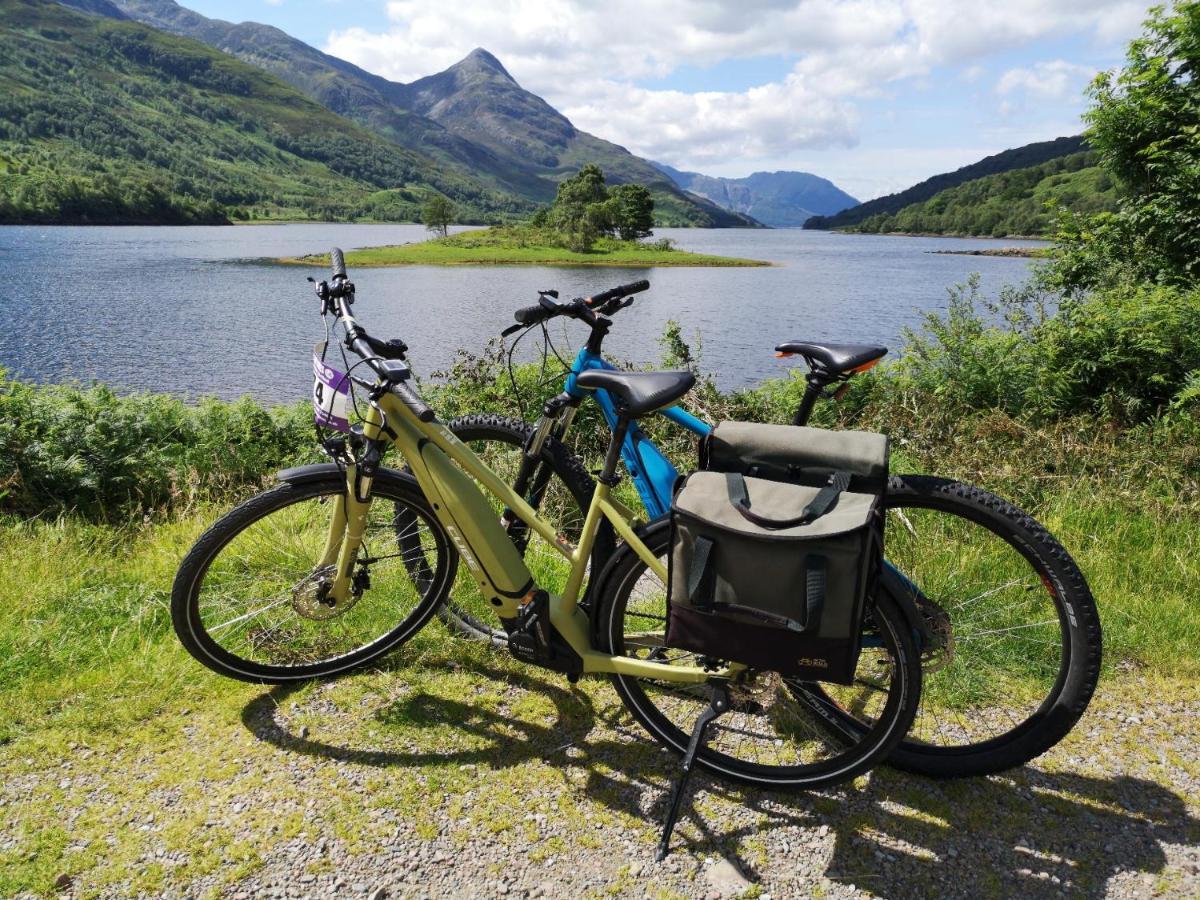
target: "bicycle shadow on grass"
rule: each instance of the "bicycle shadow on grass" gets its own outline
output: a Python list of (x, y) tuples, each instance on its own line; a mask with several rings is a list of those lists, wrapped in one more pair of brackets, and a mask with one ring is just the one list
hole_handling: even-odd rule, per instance
[[(594, 728), (595, 712), (587, 694), (484, 665), (469, 662), (457, 665), (482, 681), (499, 682), (548, 697), (554, 708), (553, 725), (539, 725), (500, 710), (488, 709), (470, 698), (454, 699), (419, 687), (354, 715), (346, 742), (336, 743), (280, 721), (279, 712), (303, 685), (280, 685), (258, 696), (244, 707), (241, 718), (244, 726), (260, 740), (284, 750), (336, 761), (379, 767), (418, 767), (429, 764), (483, 764), (500, 769), (543, 757), (555, 747), (581, 739)], [(460, 746), (427, 750), (397, 749), (366, 749), (355, 745), (363, 739), (358, 729), (368, 722), (387, 733), (413, 727), (422, 729), (448, 727), (469, 740), (458, 742)]]
[[(720, 854), (733, 859), (749, 878), (772, 884), (789, 876), (787, 859), (797, 855), (825, 857), (816, 869), (828, 879), (888, 897), (1103, 897), (1114, 874), (1135, 879), (1131, 888), (1151, 893), (1151, 885), (1136, 880), (1161, 874), (1168, 863), (1161, 843), (1200, 844), (1200, 822), (1191, 816), (1183, 799), (1157, 783), (1129, 776), (1108, 778), (1045, 771), (1027, 766), (1004, 775), (940, 782), (878, 767), (864, 787), (841, 787), (815, 793), (792, 794), (740, 787), (699, 772), (694, 776), (673, 845), (676, 853)], [(417, 688), (356, 715), (355, 726), (367, 721), (380, 728), (447, 728), (465, 739), (455, 747), (366, 749), (359, 729), (340, 742), (308, 734), (277, 716), (298, 686), (277, 687), (253, 699), (243, 710), (242, 722), (259, 739), (290, 752), (378, 767), (481, 766), (497, 770), (537, 761), (583, 773), (577, 785), (590, 800), (656, 825), (662, 820), (678, 761), (649, 738), (618, 704), (600, 712), (589, 694), (562, 684), (556, 676), (506, 670), (475, 660), (460, 664), (479, 682), (500, 683), (548, 697), (554, 710), (549, 722), (531, 722), (502, 708), (488, 709), (469, 697), (448, 697)], [(746, 815), (713, 815), (713, 801), (742, 808)], [(613, 736), (593, 734), (598, 724)]]

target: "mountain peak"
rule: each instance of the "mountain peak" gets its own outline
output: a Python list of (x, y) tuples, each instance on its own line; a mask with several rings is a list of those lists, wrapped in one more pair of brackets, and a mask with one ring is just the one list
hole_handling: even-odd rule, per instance
[(450, 67), (449, 71), (464, 71), (485, 73), (498, 75), (506, 80), (515, 84), (516, 82), (496, 57), (484, 48), (477, 47), (459, 62)]

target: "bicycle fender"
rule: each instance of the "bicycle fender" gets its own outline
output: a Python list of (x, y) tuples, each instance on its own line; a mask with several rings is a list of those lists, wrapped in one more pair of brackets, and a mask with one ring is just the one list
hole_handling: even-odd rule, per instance
[[(344, 481), (346, 471), (337, 464), (331, 462), (299, 466), (277, 471), (274, 476), (275, 480), (290, 484), (303, 484), (326, 479), (333, 474)], [(406, 472), (380, 466), (374, 477), (374, 482), (389, 482), (395, 484), (402, 484), (408, 487), (418, 487), (415, 478)]]

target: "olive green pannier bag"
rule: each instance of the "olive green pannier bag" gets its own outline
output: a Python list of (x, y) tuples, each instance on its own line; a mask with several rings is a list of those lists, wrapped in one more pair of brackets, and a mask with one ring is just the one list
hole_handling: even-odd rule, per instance
[(672, 504), (672, 540), (669, 567), (667, 646), (811, 680), (852, 683), (860, 648), (863, 611), (883, 561), (883, 504), (888, 472), (888, 439), (881, 434), (723, 421), (701, 442), (701, 469), (681, 481)]

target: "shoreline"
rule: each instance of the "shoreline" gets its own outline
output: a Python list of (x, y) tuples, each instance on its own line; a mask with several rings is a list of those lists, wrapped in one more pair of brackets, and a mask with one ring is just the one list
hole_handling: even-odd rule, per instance
[(951, 255), (982, 256), (1000, 258), (1015, 258), (1036, 259), (1047, 258), (1050, 247), (1010, 246), (1010, 247), (966, 249), (928, 250), (924, 252), (933, 255)]
[(858, 236), (958, 239), (963, 240), (994, 240), (1035, 241), (1047, 244), (1053, 244), (1052, 239), (1044, 236), (1016, 235), (1004, 235), (999, 237), (958, 233), (895, 232), (867, 232), (844, 229), (805, 229), (812, 231), (825, 231), (836, 234)]
[[(477, 266), (482, 267), (505, 266), (519, 267), (590, 268), (748, 268), (777, 267), (775, 262), (729, 258), (725, 261), (708, 261), (722, 258), (676, 251), (686, 258), (678, 260), (661, 259), (646, 261), (600, 258), (593, 261), (548, 258), (538, 259), (485, 258), (454, 260), (414, 259), (385, 262), (366, 262), (352, 257), (360, 251), (346, 251), (346, 265), (358, 268), (397, 268), (413, 266), (466, 267)], [(283, 266), (328, 267), (328, 259), (325, 254), (311, 256), (295, 257), (262, 258), (262, 262)], [(367, 250), (384, 248), (361, 248)]]

